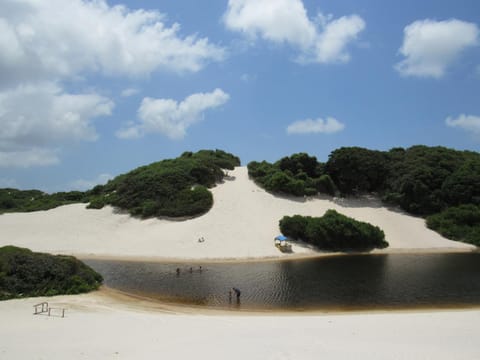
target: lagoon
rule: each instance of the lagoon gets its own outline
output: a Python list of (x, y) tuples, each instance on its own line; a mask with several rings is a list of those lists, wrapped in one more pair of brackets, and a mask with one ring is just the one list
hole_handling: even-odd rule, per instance
[[(201, 263), (203, 264), (140, 262), (109, 260), (85, 260), (85, 262), (103, 275), (107, 286), (128, 293), (156, 300), (223, 309), (293, 311), (309, 310), (332, 311), (396, 309), (435, 308), (463, 308), (480, 306), (480, 253), (451, 253), (447, 254), (399, 254), (330, 256), (308, 259), (249, 262)], [(234, 286), (243, 291), (238, 303), (233, 293), (231, 301), (227, 292)]]

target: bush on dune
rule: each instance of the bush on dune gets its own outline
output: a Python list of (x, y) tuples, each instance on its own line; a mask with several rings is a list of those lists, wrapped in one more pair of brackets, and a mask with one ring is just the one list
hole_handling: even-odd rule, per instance
[(75, 294), (87, 292), (98, 289), (103, 280), (102, 276), (74, 257), (68, 256), (54, 256), (49, 254), (39, 253), (35, 253), (27, 249), (10, 246), (0, 247), (0, 300), (21, 297), (44, 296), (50, 296), (64, 294)]
[(323, 250), (336, 251), (343, 251), (352, 250), (356, 251), (369, 250), (375, 248), (383, 248), (388, 246), (384, 233), (381, 229), (368, 223), (358, 221), (341, 214), (333, 210), (329, 210), (321, 217), (314, 217), (295, 215), (291, 217), (287, 216), (283, 217), (279, 223), (281, 232), (285, 235), (295, 239), (300, 239), (306, 242), (314, 245)]
[(110, 205), (126, 211), (132, 215), (144, 218), (164, 216), (173, 217), (196, 216), (206, 212), (213, 206), (213, 198), (209, 189), (225, 177), (223, 169), (231, 170), (240, 165), (240, 161), (238, 157), (220, 150), (201, 150), (197, 152), (185, 152), (179, 158), (165, 160), (141, 167), (116, 177), (105, 185), (99, 185), (88, 191), (84, 192), (75, 191), (47, 194), (37, 190), (24, 191), (13, 189), (0, 189), (0, 213), (9, 212), (20, 212), (46, 210), (60, 206), (75, 203), (89, 203), (87, 207), (91, 209), (101, 209), (106, 205)]
[[(384, 202), (398, 206), (409, 213), (426, 217), (460, 205), (480, 205), (480, 153), (454, 150), (439, 146), (435, 147), (417, 145), (409, 148), (394, 148), (388, 151), (379, 151), (356, 147), (343, 147), (333, 151), (325, 164), (317, 162), (315, 158), (305, 154), (296, 154), (281, 159), (273, 164), (266, 162), (253, 162), (248, 165), (249, 174), (259, 185), (272, 192), (298, 196), (303, 195), (314, 195), (318, 192), (333, 195), (339, 192), (346, 195), (373, 193), (381, 197)], [(434, 225), (430, 227), (447, 237), (456, 240), (472, 242), (472, 234), (478, 231), (473, 225), (465, 224), (458, 226), (451, 222), (442, 221), (443, 226)]]
[(451, 239), (461, 241), (475, 245), (480, 247), (480, 206), (477, 206), (470, 204), (452, 207), (445, 210), (440, 213), (429, 216), (426, 221), (428, 227), (446, 237)]
[(224, 169), (231, 170), (240, 165), (238, 157), (220, 150), (211, 151), (207, 150), (202, 150), (196, 153), (186, 152), (177, 158), (165, 160), (148, 165), (140, 167), (128, 173), (121, 175), (110, 181), (104, 186), (95, 188), (95, 196), (89, 206), (91, 208), (99, 208), (107, 204), (127, 211), (132, 215), (144, 218), (165, 216), (172, 217), (195, 216), (207, 212), (213, 204), (213, 196), (208, 189), (224, 178)]

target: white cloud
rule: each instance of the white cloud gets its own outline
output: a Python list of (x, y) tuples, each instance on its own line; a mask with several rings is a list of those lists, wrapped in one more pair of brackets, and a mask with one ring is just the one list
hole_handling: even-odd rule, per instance
[(329, 22), (325, 25), (324, 30), (319, 36), (316, 45), (316, 52), (315, 50), (316, 61), (321, 63), (338, 62), (349, 62), (350, 56), (345, 49), (348, 43), (356, 39), (358, 35), (365, 27), (365, 23), (362, 18), (356, 15), (351, 16), (345, 16)]
[(345, 16), (335, 20), (331, 15), (318, 14), (315, 22), (308, 18), (307, 12), (301, 0), (229, 0), (227, 9), (223, 18), (226, 27), (233, 31), (241, 32), (252, 40), (258, 37), (276, 43), (286, 43), (299, 49), (301, 53), (300, 60), (304, 62), (316, 62), (321, 63), (344, 62), (348, 61), (350, 57), (346, 49), (348, 44), (357, 38), (358, 34), (366, 27), (363, 19), (357, 15)]
[(198, 71), (208, 62), (222, 60), (226, 54), (224, 49), (210, 43), (207, 38), (198, 38), (194, 35), (179, 36), (180, 24), (174, 24), (169, 27), (165, 24), (165, 16), (156, 11), (138, 10), (134, 11), (119, 5), (110, 7), (105, 1), (57, 0), (41, 1), (31, 0), (15, 1), (7, 0), (6, 6), (2, 6), (2, 14), (0, 20), (0, 73), (8, 75), (1, 82), (29, 80), (33, 78), (68, 77), (86, 71), (103, 73), (109, 75), (143, 76), (158, 70), (163, 70), (179, 72)]
[(43, 83), (35, 85), (21, 85), (15, 88), (0, 92), (0, 165), (5, 166), (28, 166), (39, 165), (44, 166), (58, 163), (58, 158), (53, 148), (75, 141), (93, 141), (97, 139), (97, 134), (92, 122), (95, 118), (111, 114), (114, 104), (107, 98), (94, 94), (67, 94), (57, 85), (50, 83)]
[[(63, 89), (63, 82), (74, 79), (83, 78), (86, 88), (93, 88), (88, 82), (91, 75), (138, 77), (147, 76), (156, 71), (166, 71), (181, 73), (198, 71), (208, 63), (225, 59), (225, 49), (195, 35), (180, 35), (180, 24), (165, 25), (165, 15), (153, 10), (131, 10), (122, 5), (111, 6), (104, 0), (87, 1), (81, 0), (51, 0), (47, 1), (29, 0), (2, 0), (0, 18), (0, 161), (2, 166), (47, 165), (59, 163), (57, 152), (52, 150), (64, 146), (73, 141), (91, 141), (97, 139), (97, 135), (93, 119), (111, 114), (113, 106), (112, 101), (90, 90), (72, 94)], [(126, 89), (122, 96), (134, 95), (135, 89)]]
[(36, 147), (24, 149), (0, 151), (0, 167), (21, 168), (26, 168), (34, 166), (45, 166), (54, 165), (59, 163), (58, 151), (55, 149), (35, 148)]
[(459, 56), (464, 50), (478, 44), (479, 30), (476, 24), (462, 21), (455, 19), (443, 21), (436, 21), (428, 19), (416, 21), (405, 27), (403, 44), (399, 51), (406, 58), (394, 66), (402, 75), (426, 77), (440, 78), (445, 75), (446, 70)]
[(172, 99), (164, 99), (144, 98), (138, 111), (138, 115), (140, 122), (136, 124), (130, 124), (117, 132), (117, 136), (124, 139), (133, 138), (138, 138), (148, 133), (161, 133), (172, 139), (180, 139), (184, 137), (188, 128), (195, 123), (203, 119), (203, 115), (204, 111), (221, 106), (229, 100), (229, 95), (220, 89), (215, 89), (213, 92), (192, 94), (180, 102)]
[(332, 117), (328, 117), (326, 120), (319, 118), (315, 120), (309, 119), (294, 122), (287, 127), (287, 134), (302, 134), (319, 133), (330, 134), (335, 133), (341, 131), (345, 128), (344, 124)]
[(480, 116), (469, 115), (461, 114), (456, 118), (448, 117), (445, 121), (446, 125), (450, 127), (459, 128), (468, 132), (476, 136), (480, 136)]
[(102, 174), (98, 175), (95, 179), (90, 180), (80, 179), (75, 181), (70, 184), (70, 188), (74, 190), (85, 191), (91, 189), (97, 185), (103, 185), (113, 178), (112, 174), (108, 174), (104, 173), (106, 174)]
[(129, 97), (137, 94), (141, 91), (139, 89), (133, 88), (128, 88), (126, 89), (125, 89), (121, 92), (121, 96), (124, 97)]
[(224, 21), (227, 27), (231, 30), (242, 32), (252, 38), (258, 36), (271, 41), (280, 43), (285, 42), (307, 48), (314, 41), (316, 34), (315, 26), (308, 19), (307, 14), (302, 2), (298, 0), (229, 0), (228, 4), (228, 8), (224, 16)]

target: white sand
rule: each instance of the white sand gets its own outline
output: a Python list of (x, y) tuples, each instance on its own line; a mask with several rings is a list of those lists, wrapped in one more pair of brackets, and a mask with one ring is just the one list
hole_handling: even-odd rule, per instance
[[(278, 197), (266, 192), (249, 179), (246, 167), (239, 167), (229, 173), (232, 178), (214, 188), (214, 206), (206, 215), (186, 221), (173, 221), (153, 219), (139, 220), (124, 214), (116, 214), (110, 206), (100, 210), (87, 210), (84, 204), (69, 205), (42, 212), (6, 214), (0, 216), (0, 246), (11, 244), (29, 248), (33, 250), (82, 256), (94, 255), (99, 256), (202, 259), (251, 258), (292, 256), (282, 254), (274, 246), (273, 238), (279, 233), (278, 221), (285, 215), (299, 214), (303, 215), (322, 216), (327, 209), (333, 209), (359, 220), (369, 222), (383, 229), (390, 247), (380, 252), (470, 250), (472, 246), (448, 240), (427, 228), (423, 219), (410, 216), (396, 210), (390, 210), (376, 199), (286, 198)], [(311, 254), (316, 253), (307, 247), (293, 246), (294, 254)], [(198, 243), (199, 237), (204, 237), (206, 242)]]
[[(382, 313), (269, 315), (201, 312), (128, 300), (120, 296), (112, 296), (110, 291), (103, 290), (88, 295), (25, 299), (0, 302), (0, 359), (30, 360), (35, 359), (227, 359), (231, 360), (316, 359), (480, 359), (477, 335), (480, 331), (480, 310)], [(320, 216), (328, 209), (333, 208), (347, 215), (379, 226), (384, 230), (391, 247), (384, 251), (467, 251), (473, 247), (447, 240), (426, 228), (423, 220), (387, 209), (376, 200), (353, 200), (309, 199), (301, 201), (276, 197), (264, 191), (248, 179), (246, 168), (238, 168), (230, 174), (236, 178), (213, 189), (215, 204), (210, 212), (196, 219), (178, 222), (153, 219), (143, 221), (114, 213), (112, 209), (88, 210), (82, 205), (70, 205), (44, 212), (0, 215), (0, 246), (11, 244), (47, 252), (80, 255), (196, 259), (255, 258), (284, 256), (273, 246), (273, 237), (278, 234), (278, 221), (282, 216), (296, 214)], [(33, 305), (45, 300), (52, 306), (66, 309), (66, 318), (32, 315)], [(294, 245), (294, 254), (313, 254), (314, 250)], [(201, 235), (206, 239), (202, 244), (197, 241)]]
[[(480, 310), (428, 312), (366, 313), (343, 314), (247, 315), (242, 316), (162, 312), (158, 310), (143, 311), (105, 296), (101, 292), (79, 296), (62, 296), (53, 298), (16, 300), (0, 302), (0, 359), (30, 360), (35, 359), (57, 360), (100, 359), (218, 359), (240, 360), (301, 359), (422, 359), (451, 360), (480, 359), (480, 351), (477, 336), (480, 331)], [(66, 307), (66, 318), (32, 315), (33, 305), (44, 300), (50, 301), (51, 306)]]

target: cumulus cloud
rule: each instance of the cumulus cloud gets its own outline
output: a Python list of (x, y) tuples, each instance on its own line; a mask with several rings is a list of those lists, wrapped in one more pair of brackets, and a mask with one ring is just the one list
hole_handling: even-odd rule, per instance
[[(55, 164), (59, 161), (57, 149), (73, 141), (91, 141), (97, 139), (97, 135), (93, 120), (99, 117), (111, 115), (113, 102), (91, 90), (70, 94), (62, 85), (68, 80), (83, 78), (88, 89), (93, 87), (88, 83), (90, 75), (134, 77), (147, 76), (156, 71), (166, 71), (181, 73), (198, 71), (209, 62), (223, 60), (226, 50), (197, 35), (180, 35), (180, 24), (165, 25), (166, 16), (154, 10), (131, 10), (122, 5), (111, 6), (104, 0), (87, 1), (81, 0), (51, 0), (47, 1), (27, 0), (3, 0), (1, 5), (0, 26), (0, 159), (2, 166), (26, 166)], [(136, 89), (126, 89), (121, 96), (132, 96)]]
[(68, 94), (55, 84), (49, 83), (43, 83), (34, 85), (23, 85), (0, 92), (0, 165), (5, 166), (13, 166), (28, 167), (36, 164), (41, 166), (50, 165), (58, 163), (57, 152), (51, 149), (75, 141), (93, 141), (97, 139), (97, 134), (92, 122), (95, 118), (111, 114), (114, 104), (109, 99), (93, 93), (81, 94)]
[(350, 57), (346, 49), (349, 43), (356, 39), (358, 35), (365, 27), (365, 21), (357, 15), (345, 16), (338, 19), (319, 13), (314, 21), (308, 18), (307, 12), (301, 0), (229, 0), (227, 9), (223, 17), (223, 21), (228, 29), (242, 33), (252, 40), (259, 38), (276, 43), (286, 43), (300, 50), (299, 60), (303, 62), (316, 62), (321, 63), (344, 62), (348, 61)]
[(344, 16), (336, 20), (333, 20), (325, 24), (323, 32), (319, 34), (315, 47), (316, 49), (315, 53), (316, 61), (322, 63), (337, 62), (349, 62), (350, 56), (346, 50), (346, 45), (353, 40), (355, 40), (360, 32), (365, 28), (365, 23), (362, 18), (356, 15), (351, 16)]
[(113, 178), (114, 177), (110, 174), (105, 173), (99, 175), (95, 178), (90, 180), (80, 179), (74, 181), (70, 184), (70, 188), (74, 190), (85, 191), (91, 189), (97, 185), (103, 185)]
[(436, 21), (428, 19), (416, 21), (405, 27), (403, 44), (399, 51), (406, 58), (394, 66), (402, 75), (426, 77), (441, 78), (445, 73), (448, 67), (456, 60), (465, 49), (477, 45), (479, 41), (479, 30), (476, 24), (455, 19), (443, 21)]
[(194, 35), (183, 37), (179, 35), (180, 24), (165, 25), (165, 16), (156, 11), (130, 10), (123, 6), (109, 6), (106, 1), (58, 0), (40, 1), (30, 0), (18, 1), (6, 0), (6, 6), (2, 5), (2, 16), (0, 20), (0, 47), (2, 51), (0, 58), (0, 73), (8, 75), (1, 82), (58, 76), (72, 76), (85, 71), (100, 72), (109, 75), (141, 76), (149, 74), (158, 69), (178, 72), (199, 71), (207, 62), (222, 60), (225, 54), (224, 49), (210, 43), (207, 38), (199, 38)]
[(475, 136), (480, 138), (480, 116), (468, 115), (462, 114), (456, 118), (448, 117), (445, 121), (446, 125), (455, 128), (459, 128), (472, 134)]
[(138, 138), (148, 133), (160, 133), (174, 140), (181, 139), (185, 136), (188, 128), (195, 123), (202, 120), (206, 110), (215, 108), (221, 106), (229, 100), (229, 95), (220, 89), (216, 89), (212, 92), (208, 93), (196, 93), (189, 96), (180, 102), (172, 99), (164, 99), (144, 98), (138, 111), (139, 122), (135, 124), (130, 124), (116, 133), (119, 138), (128, 139)]
[(330, 134), (342, 131), (345, 127), (345, 125), (336, 119), (328, 116), (326, 120), (319, 118), (315, 120), (309, 119), (294, 122), (287, 127), (287, 134), (308, 134), (317, 133)]

